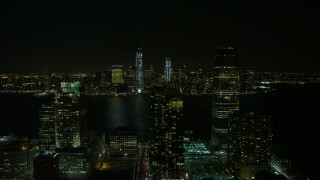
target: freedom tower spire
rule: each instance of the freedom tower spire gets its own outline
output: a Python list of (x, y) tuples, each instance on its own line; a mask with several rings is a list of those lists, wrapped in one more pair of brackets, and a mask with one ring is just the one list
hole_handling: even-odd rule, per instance
[(144, 89), (144, 75), (143, 70), (144, 72), (143, 67), (143, 57), (142, 50), (141, 46), (138, 45), (136, 51), (135, 61), (136, 63), (136, 83), (137, 81), (136, 88), (139, 92), (140, 91)]

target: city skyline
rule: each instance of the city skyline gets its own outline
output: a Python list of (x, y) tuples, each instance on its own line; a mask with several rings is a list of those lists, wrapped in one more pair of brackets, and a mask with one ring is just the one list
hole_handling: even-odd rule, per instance
[[(170, 73), (172, 59), (168, 59), (167, 72), (160, 76), (146, 69), (144, 86), (143, 90), (138, 82), (136, 67), (131, 69), (127, 74), (123, 73), (123, 65), (114, 65), (111, 70), (95, 74), (85, 73), (54, 73), (25, 75), (21, 74), (2, 74), (0, 84), (1, 99), (0, 108), (5, 125), (0, 128), (0, 178), (8, 179), (28, 177), (36, 179), (50, 175), (68, 179), (79, 177), (89, 179), (107, 178), (127, 176), (119, 179), (141, 179), (173, 178), (204, 177), (218, 179), (234, 179), (243, 178), (250, 179), (267, 176), (280, 176), (284, 179), (299, 179), (303, 177), (318, 177), (319, 161), (318, 148), (315, 143), (319, 140), (314, 122), (317, 112), (314, 103), (319, 101), (319, 74), (280, 73), (244, 71), (239, 71), (237, 54), (234, 48), (217, 48), (213, 73), (206, 73), (200, 69), (197, 71), (187, 68)], [(142, 54), (137, 50), (137, 64), (142, 64)], [(16, 162), (17, 156), (21, 157)], [(46, 152), (51, 150), (55, 153)]]
[(54, 2), (2, 2), (0, 19), (4, 27), (0, 30), (1, 63), (0, 72), (5, 73), (34, 72), (91, 72), (102, 71), (117, 63), (127, 67), (135, 64), (135, 53), (137, 44), (142, 44), (144, 59), (144, 69), (149, 68), (152, 63), (160, 72), (165, 64), (165, 58), (171, 58), (173, 65), (180, 66), (184, 64), (193, 65), (197, 63), (202, 66), (209, 69), (213, 67), (214, 54), (217, 47), (233, 46), (237, 51), (239, 56), (239, 67), (259, 71), (288, 72), (319, 72), (318, 65), (319, 54), (316, 53), (319, 46), (316, 41), (319, 29), (315, 22), (319, 17), (318, 2), (296, 2), (272, 4), (271, 2), (263, 1), (251, 3), (247, 2), (233, 2), (229, 1), (219, 2), (204, 1), (198, 2), (150, 2), (140, 1), (136, 2), (110, 2), (99, 3), (95, 2), (79, 3), (66, 2), (62, 4)]

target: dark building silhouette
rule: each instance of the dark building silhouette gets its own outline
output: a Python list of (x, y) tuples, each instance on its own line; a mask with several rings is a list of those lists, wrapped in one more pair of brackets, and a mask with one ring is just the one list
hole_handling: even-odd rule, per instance
[(55, 180), (59, 179), (59, 156), (58, 154), (53, 152), (49, 152), (45, 151), (40, 153), (35, 157), (33, 161), (34, 167), (34, 180), (41, 180), (46, 179), (51, 180)]

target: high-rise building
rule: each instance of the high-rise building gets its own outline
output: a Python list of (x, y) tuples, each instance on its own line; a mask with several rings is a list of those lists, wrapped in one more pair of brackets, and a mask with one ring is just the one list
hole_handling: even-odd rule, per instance
[(86, 119), (86, 115), (87, 111), (80, 98), (80, 82), (71, 82), (69, 83), (61, 83), (61, 90), (56, 94), (55, 101), (56, 130), (56, 147), (61, 148), (65, 148), (78, 147), (82, 145), (85, 140)]
[(164, 75), (165, 82), (167, 83), (171, 82), (172, 67), (171, 60), (170, 58), (165, 58), (165, 62)]
[(151, 168), (154, 173), (155, 179), (180, 179), (184, 177), (184, 166), (183, 143), (182, 130), (181, 126), (183, 114), (183, 102), (181, 94), (177, 93), (178, 91), (173, 92), (169, 90), (170, 91), (154, 92), (151, 97), (152, 101), (151, 110), (152, 114), (151, 118), (153, 122), (153, 135), (152, 139), (150, 143), (150, 154)]
[(35, 156), (35, 148), (29, 145), (26, 141), (22, 141), (18, 139), (15, 139), (15, 137), (0, 137), (0, 179), (28, 179), (32, 178), (33, 170), (33, 159)]
[(53, 179), (51, 180), (59, 179), (59, 156), (58, 154), (53, 152), (43, 151), (36, 156), (33, 161), (34, 167), (34, 180)]
[(86, 179), (88, 178), (93, 161), (93, 156), (92, 149), (88, 147), (86, 143), (87, 139), (86, 118), (87, 111), (83, 97), (81, 95), (81, 91), (80, 82), (76, 81), (77, 82), (66, 82), (61, 83), (61, 89), (56, 93), (55, 102), (56, 130), (56, 147), (55, 151), (60, 155), (59, 164), (59, 177), (63, 179)]
[(136, 77), (137, 75), (136, 80), (137, 82), (136, 89), (140, 90), (144, 89), (144, 78), (143, 61), (143, 57), (142, 48), (140, 47), (138, 47), (136, 51), (135, 62), (136, 60)]
[(243, 178), (254, 178), (255, 174), (262, 171), (266, 171), (270, 170), (271, 166), (271, 159), (272, 153), (271, 149), (273, 133), (272, 126), (271, 117), (268, 115), (263, 115), (257, 114), (253, 112), (248, 112), (242, 113), (237, 111), (229, 116), (229, 141), (228, 145), (230, 156), (232, 160), (238, 167), (240, 171), (239, 176)]
[(225, 151), (227, 150), (228, 126), (228, 116), (236, 110), (239, 110), (239, 74), (238, 61), (236, 51), (231, 47), (226, 48), (218, 48), (215, 55), (215, 64), (213, 68), (213, 77), (212, 116), (212, 122), (211, 141), (212, 145), (219, 148), (220, 150)]
[(112, 71), (111, 69), (112, 73), (112, 84), (123, 84), (124, 82), (124, 78), (123, 65), (112, 65)]
[(49, 150), (54, 151), (56, 145), (55, 138), (56, 133), (55, 132), (55, 112), (54, 105), (52, 104), (43, 104), (40, 111), (39, 112), (39, 149), (40, 151)]

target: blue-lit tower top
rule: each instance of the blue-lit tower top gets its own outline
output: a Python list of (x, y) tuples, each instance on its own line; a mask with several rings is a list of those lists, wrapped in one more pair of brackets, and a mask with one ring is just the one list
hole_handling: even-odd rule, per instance
[(138, 47), (136, 53), (136, 77), (137, 85), (136, 87), (138, 91), (144, 89), (144, 82), (143, 65), (143, 59), (142, 48), (140, 47)]
[(169, 58), (165, 58), (165, 70), (164, 74), (165, 82), (168, 83), (171, 81), (171, 76), (172, 70), (171, 59)]

